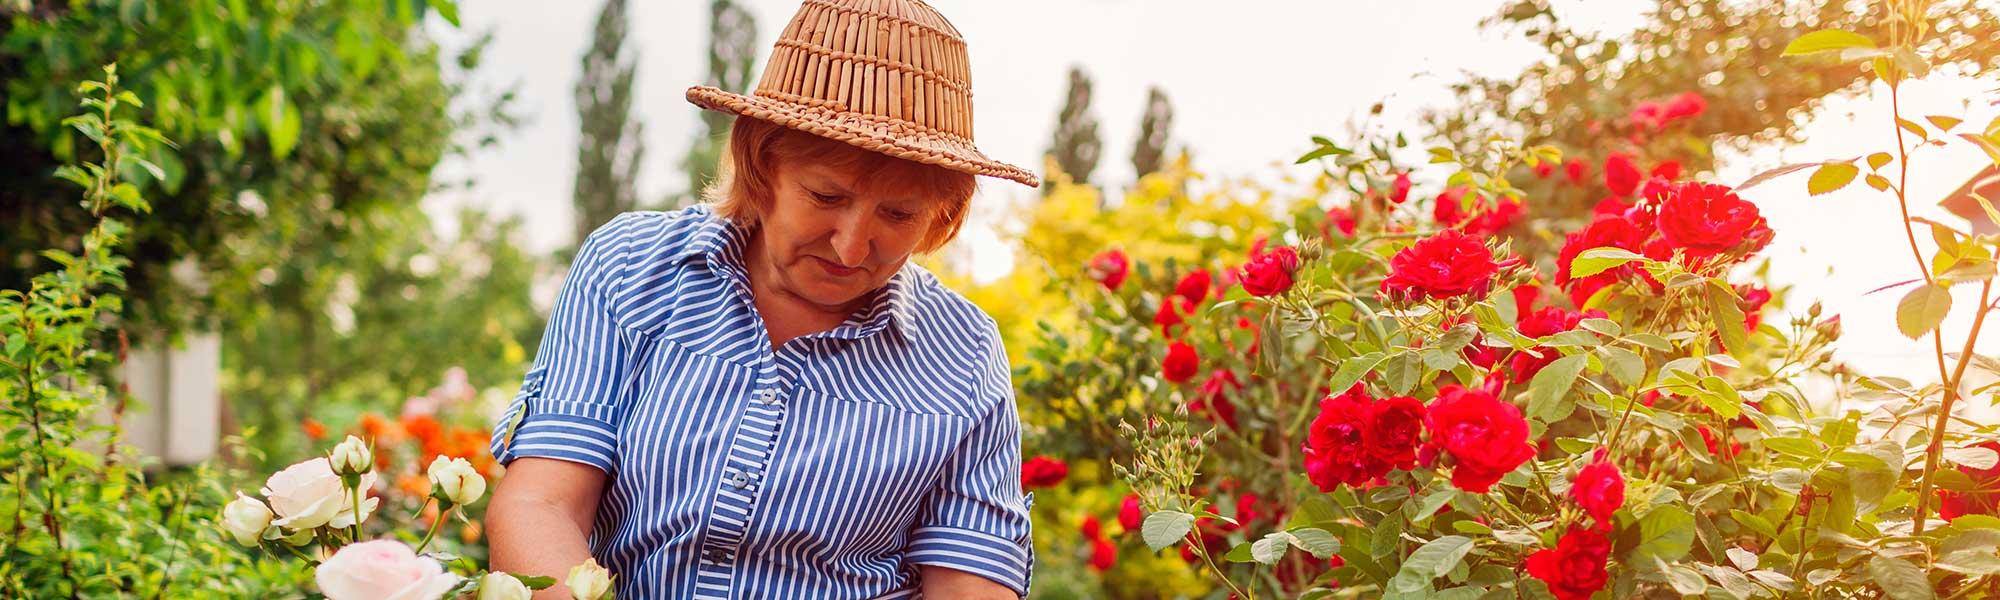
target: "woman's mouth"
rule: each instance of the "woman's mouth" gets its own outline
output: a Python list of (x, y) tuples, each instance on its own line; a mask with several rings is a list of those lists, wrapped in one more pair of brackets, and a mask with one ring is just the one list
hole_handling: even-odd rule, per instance
[(849, 267), (817, 257), (811, 257), (818, 264), (828, 273), (836, 277), (845, 277), (854, 275), (864, 271), (859, 267)]

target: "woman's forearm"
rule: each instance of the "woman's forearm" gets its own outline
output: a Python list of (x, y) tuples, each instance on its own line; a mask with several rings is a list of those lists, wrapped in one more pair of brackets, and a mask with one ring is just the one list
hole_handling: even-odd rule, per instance
[(567, 600), (571, 597), (563, 581), (570, 569), (590, 558), (587, 525), (575, 522), (553, 503), (531, 498), (507, 498), (496, 495), (487, 511), (485, 524), (490, 548), (490, 565), (493, 570), (522, 575), (540, 575), (556, 578), (556, 584), (535, 594), (535, 600)]

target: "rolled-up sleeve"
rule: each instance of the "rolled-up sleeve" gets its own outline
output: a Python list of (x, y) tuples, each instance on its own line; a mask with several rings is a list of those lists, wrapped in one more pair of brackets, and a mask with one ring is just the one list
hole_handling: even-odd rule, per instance
[(618, 401), (629, 378), (633, 345), (632, 333), (619, 325), (611, 311), (614, 302), (608, 294), (618, 282), (619, 248), (629, 242), (621, 235), (630, 231), (628, 214), (612, 221), (589, 236), (579, 250), (554, 305), (532, 365), (519, 392), (495, 428), (490, 450), (502, 465), (522, 457), (541, 457), (585, 464), (611, 474), (616, 473), (618, 436), (621, 413)]
[(1029, 499), (1024, 495), (1020, 480), (1020, 426), (1005, 352), (1001, 349), (997, 334), (990, 337), (988, 355), (976, 392), (992, 402), (990, 411), (970, 431), (945, 466), (941, 480), (926, 501), (911, 536), (905, 559), (913, 564), (945, 567), (978, 575), (1005, 585), (1025, 598), (1030, 583), (1034, 549), (1030, 532)]

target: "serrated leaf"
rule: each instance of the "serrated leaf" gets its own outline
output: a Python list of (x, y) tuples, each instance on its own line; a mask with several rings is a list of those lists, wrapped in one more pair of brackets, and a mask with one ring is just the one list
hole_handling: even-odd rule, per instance
[(1224, 555), (1223, 560), (1236, 563), (1245, 563), (1256, 562), (1253, 553), (1253, 548), (1254, 544), (1250, 542), (1239, 543), (1232, 547), (1230, 551)]
[(1647, 257), (1624, 249), (1612, 247), (1602, 247), (1585, 250), (1571, 261), (1570, 272), (1572, 278), (1580, 278), (1592, 276), (1633, 261), (1645, 261)]
[(1883, 166), (1893, 161), (1893, 156), (1885, 152), (1877, 152), (1867, 156), (1866, 160), (1869, 165), (1871, 170), (1878, 170)]
[(1906, 119), (1897, 118), (1896, 121), (1901, 128), (1924, 141), (1929, 141), (1928, 134), (1921, 125)]
[(1749, 571), (1750, 577), (1765, 585), (1783, 592), (1790, 592), (1796, 589), (1796, 582), (1790, 576), (1771, 569)]
[(1776, 529), (1770, 521), (1758, 515), (1738, 509), (1730, 509), (1730, 516), (1740, 525), (1767, 538), (1775, 539), (1778, 535)]
[(1935, 563), (1936, 568), (1968, 575), (1981, 576), (2000, 573), (2000, 555), (1996, 555), (1990, 548), (1985, 550), (1964, 550), (1946, 554)]
[(1740, 570), (1748, 572), (1757, 568), (1759, 561), (1757, 555), (1741, 548), (1735, 547), (1729, 547), (1725, 553), (1733, 566)]
[(1621, 347), (1607, 346), (1602, 348), (1606, 370), (1609, 375), (1620, 384), (1628, 387), (1636, 387), (1642, 379), (1645, 373), (1646, 365), (1643, 357), (1632, 351)]
[(1935, 595), (1928, 578), (1921, 567), (1902, 559), (1881, 555), (1877, 555), (1870, 559), (1867, 568), (1871, 578), (1891, 600), (1931, 600)]
[(1707, 286), (1707, 295), (1711, 321), (1725, 349), (1732, 355), (1743, 355), (1746, 351), (1746, 343), (1745, 318), (1734, 292), (1722, 282), (1711, 280), (1711, 285)]
[(1811, 478), (1810, 474), (1803, 470), (1795, 468), (1784, 468), (1771, 473), (1770, 480), (1773, 486), (1789, 495), (1797, 495)]
[(1639, 543), (1631, 550), (1631, 560), (1638, 561), (1654, 558), (1670, 562), (1679, 560), (1691, 550), (1694, 537), (1694, 519), (1682, 508), (1672, 505), (1654, 507), (1641, 519)]
[(1343, 393), (1349, 389), (1370, 371), (1387, 359), (1386, 355), (1379, 353), (1368, 353), (1342, 362), (1328, 385), (1333, 394)]
[(1876, 44), (1866, 36), (1838, 29), (1826, 29), (1805, 34), (1789, 42), (1783, 52), (1783, 56), (1798, 56), (1837, 51), (1852, 48), (1877, 48)]
[(1406, 394), (1413, 390), (1420, 381), (1424, 372), (1422, 361), (1416, 353), (1410, 352), (1403, 352), (1390, 357), (1383, 371), (1384, 381), (1389, 387), (1392, 392), (1399, 395)]
[(1328, 558), (1338, 553), (1341, 547), (1341, 541), (1331, 533), (1323, 529), (1308, 527), (1289, 530), (1292, 536), (1291, 543), (1300, 549), (1320, 558)]
[(1669, 584), (1676, 592), (1686, 596), (1700, 595), (1707, 590), (1707, 583), (1699, 572), (1690, 567), (1679, 565), (1672, 565), (1666, 571)]
[(1176, 511), (1157, 511), (1147, 516), (1142, 525), (1142, 537), (1151, 550), (1157, 551), (1176, 544), (1191, 531), (1196, 516), (1188, 513)]
[(1289, 533), (1281, 531), (1268, 534), (1253, 544), (1251, 554), (1256, 561), (1267, 565), (1274, 565), (1281, 560), (1293, 541), (1293, 536)]
[(1431, 540), (1410, 554), (1390, 582), (1391, 590), (1398, 593), (1412, 593), (1428, 588), (1435, 578), (1451, 572), (1473, 548), (1473, 541), (1465, 536), (1450, 535)]
[(1817, 196), (1833, 192), (1843, 188), (1851, 183), (1859, 173), (1859, 169), (1855, 165), (1847, 163), (1825, 163), (1814, 171), (1807, 183), (1807, 188), (1810, 195)]
[(1935, 126), (1941, 131), (1949, 131), (1962, 122), (1962, 119), (1941, 115), (1930, 115), (1925, 117), (1931, 124)]
[(1429, 518), (1448, 503), (1456, 494), (1456, 489), (1447, 488), (1432, 493), (1424, 498), (1417, 507), (1417, 512), (1410, 517), (1411, 521), (1416, 522)]
[(1899, 302), (1896, 318), (1899, 331), (1908, 338), (1918, 339), (1938, 326), (1948, 314), (1952, 303), (1952, 297), (1947, 289), (1934, 283), (1914, 288)]
[(1587, 354), (1578, 354), (1559, 358), (1537, 373), (1530, 384), (1529, 416), (1545, 422), (1553, 422), (1568, 414), (1562, 402), (1579, 377), (1587, 362)]
[(1865, 177), (1866, 183), (1873, 189), (1877, 191), (1886, 191), (1891, 187), (1891, 183), (1885, 178), (1879, 175), (1871, 173)]

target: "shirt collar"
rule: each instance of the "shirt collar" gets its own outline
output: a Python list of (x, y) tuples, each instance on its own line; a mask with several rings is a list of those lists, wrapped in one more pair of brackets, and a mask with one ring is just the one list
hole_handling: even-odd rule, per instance
[[(872, 335), (886, 328), (895, 331), (903, 342), (913, 342), (915, 337), (914, 274), (910, 265), (906, 264), (882, 287), (871, 293), (869, 302), (844, 323), (821, 335), (844, 339), (858, 339)], [(677, 263), (700, 257), (710, 267), (731, 278), (741, 281), (748, 290), (748, 274), (742, 255), (752, 232), (732, 220), (715, 216), (709, 207), (703, 206), (697, 209), (703, 220), (671, 257)]]

